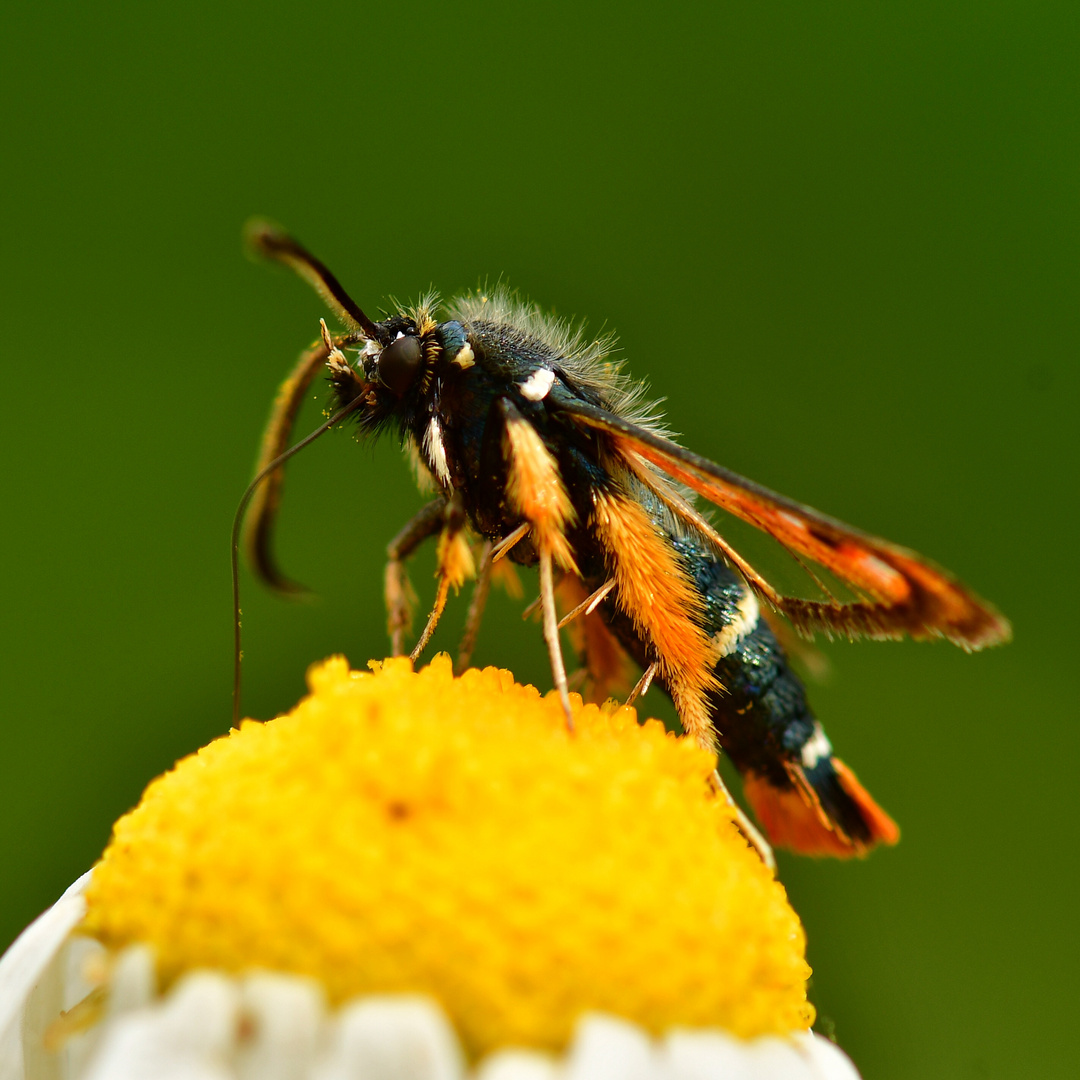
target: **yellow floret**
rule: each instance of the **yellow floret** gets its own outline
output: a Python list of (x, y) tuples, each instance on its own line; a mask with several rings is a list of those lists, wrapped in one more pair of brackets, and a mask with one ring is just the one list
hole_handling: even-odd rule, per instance
[(310, 694), (290, 713), (266, 723), (247, 721), (150, 784), (139, 806), (119, 821), (90, 887), (86, 929), (109, 945), (151, 944), (165, 982), (192, 968), (269, 969), (316, 977), (334, 1003), (364, 993), (421, 992), (436, 997), (476, 1054), (507, 1044), (559, 1048), (584, 1010), (613, 1012), (658, 1033), (674, 1025), (722, 1027), (743, 1036), (805, 1030), (811, 1021), (802, 928), (783, 891), (736, 830), (726, 806), (707, 790), (712, 758), (692, 741), (668, 735), (657, 720), (639, 725), (631, 707), (577, 705), (570, 734), (557, 697), (515, 684), (509, 672), (488, 668), (453, 678), (449, 659), (442, 655), (416, 674), (404, 659), (388, 660), (361, 674), (337, 657), (309, 671)]

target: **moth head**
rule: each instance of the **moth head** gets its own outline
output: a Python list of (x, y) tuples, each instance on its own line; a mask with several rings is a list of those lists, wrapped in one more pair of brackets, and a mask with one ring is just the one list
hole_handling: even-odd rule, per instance
[(402, 400), (422, 383), (427, 369), (430, 349), (424, 327), (408, 316), (398, 315), (376, 325), (379, 335), (368, 340), (361, 352), (360, 357), (365, 377), (393, 399)]
[(412, 388), (420, 373), (424, 352), (420, 339), (416, 334), (406, 334), (402, 332), (387, 347), (382, 350), (376, 362), (377, 376), (380, 383), (398, 397), (402, 397)]

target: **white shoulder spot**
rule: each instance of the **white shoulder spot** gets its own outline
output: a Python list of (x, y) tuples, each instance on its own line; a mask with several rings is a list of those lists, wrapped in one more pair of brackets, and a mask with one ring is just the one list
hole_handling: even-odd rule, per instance
[(441, 484), (446, 487), (451, 487), (451, 481), (442, 434), (441, 427), (437, 418), (432, 416), (425, 434), (424, 445), (424, 453), (432, 470)]
[(467, 341), (458, 351), (453, 358), (451, 362), (460, 368), (466, 370), (475, 364), (475, 356), (470, 344)]
[(815, 722), (813, 734), (803, 746), (800, 755), (802, 767), (807, 770), (812, 770), (821, 759), (829, 757), (832, 752), (832, 748), (819, 723)]
[(542, 401), (550, 391), (553, 385), (555, 377), (554, 372), (550, 369), (540, 367), (528, 379), (519, 384), (519, 389), (523, 397), (531, 401)]

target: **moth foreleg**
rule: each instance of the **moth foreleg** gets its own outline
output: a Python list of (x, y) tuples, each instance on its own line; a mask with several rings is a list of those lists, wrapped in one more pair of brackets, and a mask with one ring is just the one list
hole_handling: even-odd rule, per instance
[(384, 594), (388, 617), (388, 631), (391, 643), (391, 655), (402, 655), (404, 636), (411, 627), (415, 595), (408, 577), (405, 561), (424, 541), (436, 533), (443, 524), (446, 497), (439, 496), (428, 503), (408, 522), (387, 547), (387, 562), (384, 578)]
[(410, 654), (410, 659), (415, 662), (429, 641), (441, 617), (451, 587), (458, 589), (467, 578), (474, 577), (476, 573), (475, 563), (465, 530), (466, 518), (461, 499), (455, 496), (445, 502), (441, 510), (443, 528), (438, 542), (436, 575), (438, 579), (436, 599), (424, 630)]

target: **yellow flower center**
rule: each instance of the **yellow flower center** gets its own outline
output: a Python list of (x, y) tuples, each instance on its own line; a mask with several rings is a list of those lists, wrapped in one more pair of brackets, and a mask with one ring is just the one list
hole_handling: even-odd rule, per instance
[(639, 725), (631, 707), (576, 705), (574, 733), (568, 732), (558, 699), (514, 683), (510, 673), (492, 668), (453, 678), (449, 659), (442, 656), (416, 674), (405, 659), (388, 660), (364, 674), (333, 658), (309, 672), (310, 694), (290, 713), (266, 723), (247, 721), (150, 784), (139, 806), (119, 821), (89, 889), (86, 929), (110, 946), (151, 944), (165, 983), (194, 968), (278, 970), (319, 979), (333, 1003), (366, 993), (423, 992), (439, 1000), (473, 1053), (512, 1043), (554, 1048), (566, 1043), (576, 1018), (587, 1009), (615, 1013), (658, 1033), (672, 1026), (718, 1026), (743, 1036), (805, 1030), (811, 1021), (803, 931), (781, 888), (739, 834), (724, 803), (707, 790), (712, 758), (692, 741), (668, 735), (657, 720)]

